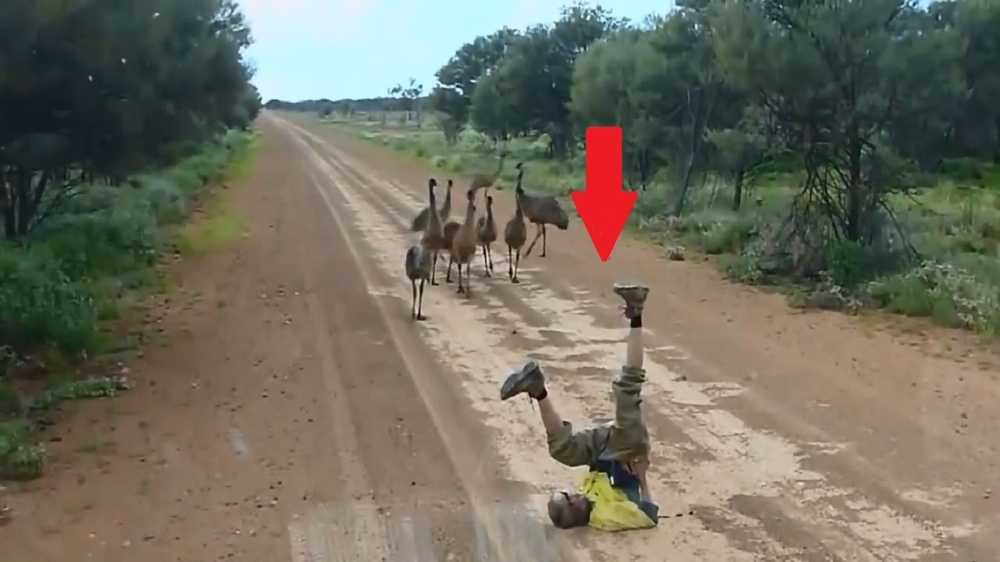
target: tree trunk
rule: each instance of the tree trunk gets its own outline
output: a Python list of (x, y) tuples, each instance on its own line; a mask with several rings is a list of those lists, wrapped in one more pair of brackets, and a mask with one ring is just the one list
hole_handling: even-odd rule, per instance
[[(714, 86), (703, 98), (699, 98), (695, 105), (692, 115), (691, 133), (689, 139), (689, 150), (681, 188), (673, 210), (673, 216), (679, 216), (683, 213), (690, 190), (696, 158), (700, 149), (700, 141), (703, 135), (705, 126), (713, 108), (715, 96)], [(689, 107), (691, 103), (689, 94)]]
[(845, 235), (848, 240), (854, 242), (860, 242), (862, 231), (861, 220), (862, 210), (861, 159), (862, 145), (860, 137), (860, 132), (856, 117), (852, 115), (848, 130), (848, 153), (849, 165), (848, 184), (846, 188), (846, 214)]
[(10, 187), (9, 179), (3, 176), (0, 180), (0, 210), (2, 214), (4, 229), (4, 235), (8, 240), (16, 238), (16, 220), (14, 208), (14, 204), (12, 200), (13, 191)]
[(732, 205), (732, 211), (738, 211), (741, 209), (743, 194), (743, 188), (745, 173), (745, 168), (741, 166), (736, 172), (734, 180), (734, 187)]

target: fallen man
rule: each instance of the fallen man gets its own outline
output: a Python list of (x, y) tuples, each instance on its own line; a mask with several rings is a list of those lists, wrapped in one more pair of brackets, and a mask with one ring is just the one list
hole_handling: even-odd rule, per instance
[(524, 393), (538, 402), (540, 413), (547, 435), (549, 453), (556, 461), (571, 467), (586, 466), (590, 469), (577, 491), (561, 490), (553, 492), (548, 502), (548, 513), (555, 527), (565, 529), (587, 525), (598, 530), (615, 531), (650, 528), (657, 525), (659, 508), (653, 501), (646, 480), (646, 473), (649, 466), (649, 435), (641, 414), (641, 388), (646, 379), (643, 368), (642, 311), (649, 291), (647, 287), (633, 284), (616, 284), (613, 291), (625, 301), (625, 316), (630, 322), (625, 363), (612, 385), (615, 407), (614, 420), (606, 425), (574, 431), (572, 424), (563, 420), (556, 411), (545, 385), (544, 377), (538, 364), (529, 360), (508, 376), (501, 389), (502, 401)]

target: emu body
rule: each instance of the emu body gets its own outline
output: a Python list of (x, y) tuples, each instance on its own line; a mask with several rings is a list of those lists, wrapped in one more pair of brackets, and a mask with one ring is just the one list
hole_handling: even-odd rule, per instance
[(411, 282), (412, 293), (411, 310), (411, 319), (421, 321), (426, 319), (422, 312), (422, 301), (425, 285), (430, 279), (433, 267), (433, 252), (419, 245), (414, 245), (407, 250), (404, 264), (406, 276)]
[(474, 193), (483, 188), (487, 194), (488, 193), (488, 189), (494, 185), (501, 174), (506, 156), (506, 151), (500, 153), (497, 171), (492, 176), (481, 173), (474, 174), (470, 180), (469, 189)]
[[(449, 264), (449, 271), (452, 260), (458, 266), (458, 293), (465, 293), (467, 298), (471, 298), (470, 275), (469, 267), (472, 257), (476, 254), (477, 244), (475, 225), (475, 212), (476, 208), (474, 202), (475, 191), (469, 190), (467, 194), (467, 205), (464, 222), (454, 235), (451, 248), (451, 260)], [(462, 275), (463, 266), (465, 266), (465, 284)]]
[(462, 225), (458, 222), (450, 219), (443, 227), (444, 251), (447, 251), (449, 255), (449, 261), (446, 276), (446, 283), (451, 283), (451, 272), (454, 261), (451, 256), (452, 252), (452, 247), (455, 237)]
[(546, 225), (552, 225), (563, 231), (567, 230), (569, 222), (567, 214), (555, 197), (545, 195), (529, 194), (524, 191), (520, 181), (523, 171), (523, 163), (519, 162), (516, 166), (520, 172), (516, 192), (516, 197), (525, 218), (530, 222), (536, 225), (536, 235), (525, 252), (525, 256), (529, 255), (540, 237), (542, 241), (542, 250), (541, 257), (545, 257), (547, 252), (547, 238)]
[(520, 202), (515, 200), (516, 208), (514, 216), (506, 223), (504, 231), (504, 241), (508, 248), (508, 275), (513, 283), (520, 283), (517, 275), (521, 250), (526, 242), (527, 236), (527, 228), (521, 207)]
[(425, 211), (427, 211), (426, 219), (422, 228), (423, 232), (421, 239), (421, 246), (432, 253), (431, 274), (430, 281), (432, 285), (438, 285), (436, 278), (436, 264), (438, 260), (438, 255), (440, 251), (448, 247), (444, 238), (441, 218), (436, 207), (436, 199), (435, 188), (437, 184), (434, 178), (428, 179), (428, 196), (429, 204)]
[(493, 200), (492, 196), (486, 196), (486, 214), (478, 219), (476, 229), (478, 243), (481, 247), (482, 251), (486, 276), (490, 277), (494, 269), (493, 265), (491, 245), (497, 240), (498, 235), (497, 228), (493, 213)]

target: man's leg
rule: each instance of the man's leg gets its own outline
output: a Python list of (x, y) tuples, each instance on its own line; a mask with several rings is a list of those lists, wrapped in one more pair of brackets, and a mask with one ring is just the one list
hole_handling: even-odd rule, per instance
[(596, 451), (603, 447), (596, 442), (601, 439), (602, 433), (599, 429), (587, 429), (574, 432), (572, 424), (563, 420), (556, 410), (545, 386), (544, 377), (537, 362), (529, 360), (516, 368), (506, 379), (501, 389), (501, 400), (507, 400), (520, 394), (525, 394), (538, 402), (540, 414), (547, 436), (548, 447), (550, 454), (555, 460), (568, 466), (578, 466), (590, 464), (594, 460)]
[(642, 315), (649, 288), (638, 284), (616, 284), (613, 291), (626, 302), (624, 313), (630, 324), (627, 340), (626, 357), (621, 371), (612, 384), (615, 407), (615, 416), (612, 434), (611, 453), (616, 459), (627, 461), (637, 456), (648, 454), (649, 448), (649, 435), (643, 420), (641, 410), (641, 389), (645, 381)]

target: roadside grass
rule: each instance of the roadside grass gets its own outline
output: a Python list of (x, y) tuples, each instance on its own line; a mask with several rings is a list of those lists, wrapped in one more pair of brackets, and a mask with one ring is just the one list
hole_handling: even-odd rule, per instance
[(236, 213), (219, 203), (214, 197), (198, 220), (182, 227), (177, 234), (175, 244), (178, 253), (184, 256), (199, 255), (225, 245), (243, 235), (246, 231), (246, 227), (241, 218)]
[[(163, 274), (160, 258), (169, 251), (199, 253), (231, 240), (243, 231), (241, 220), (213, 196), (216, 187), (248, 173), (256, 138), (253, 133), (230, 131), (171, 168), (134, 177), (121, 186), (95, 184), (86, 187), (24, 240), (0, 243), (0, 479), (30, 479), (40, 477), (47, 456), (43, 446), (33, 441), (35, 431), (52, 423), (49, 416), (66, 400), (112, 396), (129, 388), (129, 381), (121, 376), (84, 376), (83, 371), (111, 369), (88, 359), (134, 347), (136, 342), (119, 329), (123, 315), (150, 294), (169, 289), (169, 281)], [(190, 214), (204, 202), (206, 210), (204, 220), (188, 224)]]
[[(967, 329), (991, 338), (1000, 332), (1000, 166), (964, 161), (950, 163), (944, 176), (922, 178), (923, 187), (910, 194), (896, 196), (891, 202), (896, 221), (885, 229), (903, 233), (892, 238), (893, 247), (874, 252), (843, 243), (829, 249), (823, 277), (804, 284), (769, 275), (764, 253), (770, 235), (785, 216), (801, 174), (785, 171), (765, 172), (745, 195), (741, 211), (731, 211), (731, 186), (713, 177), (699, 178), (692, 189), (686, 211), (681, 217), (669, 217), (666, 212), (673, 198), (667, 173), (661, 173), (640, 195), (627, 226), (632, 234), (661, 245), (670, 259), (684, 259), (685, 252), (709, 255), (733, 282), (774, 286), (791, 297), (792, 305), (856, 311), (874, 307), (909, 316), (928, 317), (940, 325)], [(405, 121), (402, 114), (390, 114), (385, 122), (332, 115), (321, 122), (367, 141), (390, 148), (407, 157), (428, 161), (435, 167), (449, 173), (493, 172), (498, 155), (490, 140), (470, 129), (463, 130), (456, 144), (449, 146), (430, 116), (420, 124)], [(568, 192), (584, 187), (584, 161), (582, 153), (562, 162), (546, 157), (546, 139), (519, 139), (507, 143), (508, 159), (497, 188), (511, 187), (516, 176), (513, 162), (522, 161), (526, 164), (526, 189), (564, 197), (570, 209)], [(919, 253), (916, 259), (901, 254), (903, 238)]]

